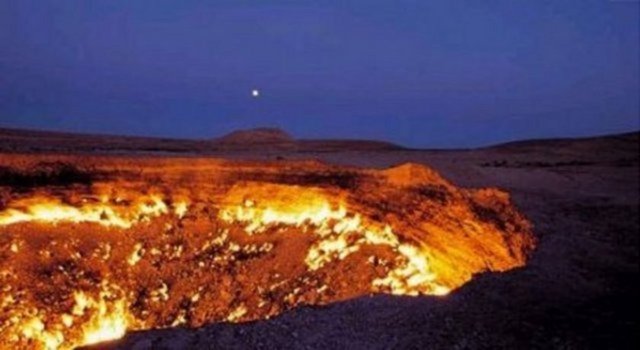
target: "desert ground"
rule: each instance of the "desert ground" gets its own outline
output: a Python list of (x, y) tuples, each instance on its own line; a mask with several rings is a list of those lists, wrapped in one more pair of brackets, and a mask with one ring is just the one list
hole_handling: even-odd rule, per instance
[[(393, 295), (378, 293), (349, 297), (319, 305), (296, 305), (265, 319), (237, 323), (223, 320), (194, 328), (179, 326), (162, 329), (130, 332), (123, 338), (113, 342), (95, 345), (94, 348), (177, 349), (209, 348), (304, 349), (344, 348), (367, 349), (407, 348), (452, 349), (538, 348), (542, 349), (637, 348), (637, 306), (640, 138), (638, 133), (579, 139), (540, 140), (517, 142), (470, 150), (412, 150), (385, 143), (298, 141), (270, 130), (250, 140), (264, 140), (263, 144), (251, 144), (245, 133), (221, 140), (196, 142), (197, 151), (190, 150), (193, 144), (172, 140), (154, 144), (154, 140), (142, 140), (146, 146), (134, 150), (130, 140), (117, 141), (128, 147), (118, 146), (107, 138), (81, 138), (82, 142), (68, 142), (68, 135), (32, 134), (3, 130), (0, 145), (1, 186), (11, 189), (17, 187), (14, 169), (17, 159), (28, 159), (23, 165), (35, 159), (67, 159), (71, 153), (78, 153), (77, 157), (100, 157), (113, 160), (123, 156), (133, 163), (178, 159), (186, 164), (200, 161), (259, 162), (266, 164), (301, 164), (310, 160), (319, 169), (347, 167), (355, 172), (377, 172), (407, 163), (422, 164), (434, 170), (461, 191), (484, 188), (496, 188), (509, 194), (511, 203), (531, 222), (536, 247), (528, 253), (526, 264), (501, 271), (481, 271), (446, 295)], [(357, 280), (359, 275), (342, 274), (344, 278)], [(372, 194), (383, 189), (371, 188)]]

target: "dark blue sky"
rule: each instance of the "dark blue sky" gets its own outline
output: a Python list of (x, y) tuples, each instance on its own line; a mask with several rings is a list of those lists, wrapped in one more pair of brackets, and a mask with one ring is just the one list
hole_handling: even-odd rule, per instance
[[(524, 138), (591, 135), (639, 129), (639, 3), (635, 1), (575, 0), (376, 1), (372, 0), (306, 1), (162, 1), (90, 1), (0, 0), (0, 126), (39, 128), (87, 132), (208, 138), (239, 128), (277, 125), (299, 137), (338, 137), (383, 139), (417, 147), (464, 147)], [(251, 98), (253, 87), (262, 90), (260, 98)]]

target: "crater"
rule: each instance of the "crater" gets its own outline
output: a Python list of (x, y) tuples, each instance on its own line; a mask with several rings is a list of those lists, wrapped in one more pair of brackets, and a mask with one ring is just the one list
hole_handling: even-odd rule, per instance
[[(458, 188), (431, 169), (420, 165), (407, 164), (384, 170), (339, 167), (310, 162), (255, 163), (196, 159), (141, 159), (110, 157), (65, 157), (64, 162), (81, 165), (102, 175), (80, 185), (46, 181), (39, 172), (37, 181), (30, 181), (25, 190), (14, 191), (15, 183), (0, 185), (3, 202), (0, 215), (0, 348), (66, 349), (118, 338), (128, 331), (182, 326), (195, 327), (217, 322), (238, 322), (267, 319), (299, 305), (321, 305), (375, 293), (445, 297), (481, 272), (509, 270), (524, 265), (535, 243), (530, 222), (515, 208), (506, 192), (494, 188), (474, 189)], [(10, 170), (29, 180), (29, 163), (35, 160), (24, 157)]]

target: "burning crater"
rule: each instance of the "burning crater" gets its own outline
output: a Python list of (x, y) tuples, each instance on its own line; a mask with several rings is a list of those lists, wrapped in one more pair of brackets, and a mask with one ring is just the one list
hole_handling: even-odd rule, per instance
[(445, 295), (483, 271), (503, 271), (523, 265), (534, 244), (530, 223), (511, 205), (508, 194), (496, 189), (459, 189), (426, 167), (409, 164), (381, 171), (330, 166), (312, 162), (249, 163), (196, 159), (142, 159), (128, 158), (3, 156), (11, 166), (0, 169), (0, 348), (69, 348), (121, 337), (128, 330), (182, 326), (193, 327), (214, 322), (266, 319), (301, 304), (324, 304), (372, 293), (389, 293), (401, 295)]

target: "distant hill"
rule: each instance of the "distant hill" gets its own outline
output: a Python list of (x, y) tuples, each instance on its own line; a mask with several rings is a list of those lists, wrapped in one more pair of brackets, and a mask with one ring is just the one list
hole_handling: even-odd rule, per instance
[(325, 151), (367, 151), (400, 150), (405, 148), (388, 142), (364, 140), (330, 140), (296, 139), (284, 131), (276, 128), (260, 128), (235, 131), (221, 137), (210, 139), (182, 139), (147, 137), (73, 133), (20, 129), (0, 128), (0, 152), (72, 152), (87, 153), (96, 152), (109, 153), (148, 152), (169, 153), (188, 153), (203, 154), (222, 151), (298, 151), (302, 152)]
[[(297, 139), (281, 129), (273, 128), (261, 128), (238, 130), (217, 138), (207, 139), (183, 139), (74, 133), (4, 128), (0, 128), (0, 152), (28, 152), (103, 153), (182, 153), (203, 154), (228, 151), (254, 151), (327, 152), (350, 151), (388, 151), (409, 150), (404, 147), (384, 141), (347, 139)], [(592, 154), (607, 153), (614, 149), (637, 153), (640, 140), (640, 132), (581, 138), (567, 138), (528, 140), (504, 143), (478, 149), (492, 152), (523, 153), (549, 152), (566, 154), (571, 153)]]
[(635, 132), (587, 137), (565, 138), (535, 139), (514, 141), (510, 142), (502, 143), (486, 147), (486, 149), (493, 149), (497, 148), (513, 150), (520, 150), (528, 148), (534, 148), (542, 145), (546, 146), (567, 147), (573, 147), (578, 146), (581, 144), (588, 143), (592, 145), (600, 143), (616, 143), (627, 144), (630, 142), (636, 142), (640, 141), (640, 131), (635, 131)]
[(640, 153), (639, 145), (640, 143), (640, 131), (627, 133), (580, 138), (568, 138), (540, 139), (517, 141), (500, 144), (482, 148), (484, 150), (506, 153), (514, 153), (541, 154), (541, 152), (570, 155), (571, 154), (609, 156), (612, 152), (635, 153)]
[(295, 143), (295, 139), (283, 130), (276, 128), (256, 128), (254, 129), (237, 130), (230, 133), (219, 138), (214, 139), (215, 142), (227, 144), (248, 144), (291, 143)]

